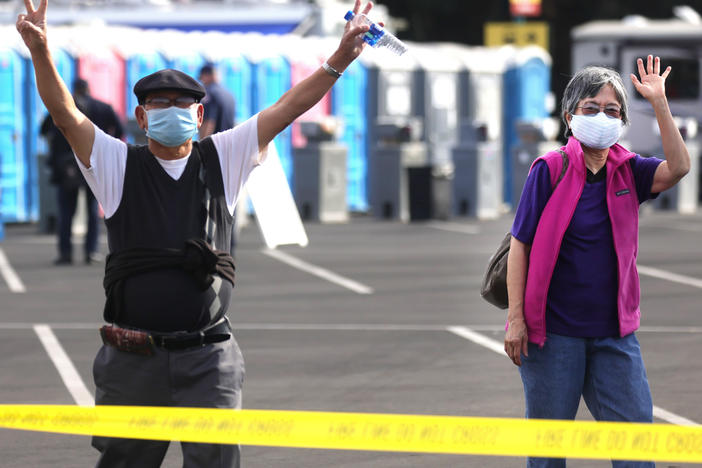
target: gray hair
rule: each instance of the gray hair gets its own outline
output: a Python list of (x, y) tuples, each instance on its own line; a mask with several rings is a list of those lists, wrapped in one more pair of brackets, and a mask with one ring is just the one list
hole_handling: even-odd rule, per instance
[(629, 123), (628, 114), (628, 103), (626, 90), (621, 77), (618, 72), (610, 68), (595, 66), (588, 66), (577, 72), (571, 79), (565, 89), (562, 100), (561, 109), (561, 116), (565, 124), (565, 136), (568, 137), (571, 133), (565, 117), (566, 113), (574, 114), (580, 101), (586, 98), (595, 97), (604, 85), (611, 85), (615, 93), (617, 99), (621, 107), (621, 119), (625, 125)]

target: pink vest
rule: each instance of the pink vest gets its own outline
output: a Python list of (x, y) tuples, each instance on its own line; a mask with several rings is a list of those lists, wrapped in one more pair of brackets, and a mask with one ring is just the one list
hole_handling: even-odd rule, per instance
[[(571, 136), (566, 146), (562, 148), (569, 157), (569, 164), (565, 174), (547, 203), (540, 218), (531, 248), (525, 292), (524, 313), (528, 331), (529, 341), (543, 346), (546, 339), (545, 313), (548, 290), (559, 252), (561, 243), (583, 190), (586, 179), (586, 171), (581, 144)], [(620, 335), (624, 336), (633, 332), (639, 327), (640, 319), (639, 301), (640, 289), (636, 263), (638, 248), (638, 222), (639, 204), (632, 170), (627, 161), (636, 155), (617, 144), (610, 148), (606, 164), (606, 194), (608, 211), (612, 226), (614, 247), (617, 256), (618, 278), (618, 312)], [(553, 186), (560, 175), (563, 163), (562, 156), (558, 151), (552, 151), (537, 159), (546, 161), (549, 168)]]

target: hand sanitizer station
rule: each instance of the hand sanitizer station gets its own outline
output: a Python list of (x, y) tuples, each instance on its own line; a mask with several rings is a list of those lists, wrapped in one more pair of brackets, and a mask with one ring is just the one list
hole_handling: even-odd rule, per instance
[(702, 58), (702, 18), (690, 7), (675, 7), (674, 12), (677, 17), (667, 20), (652, 20), (637, 16), (626, 17), (620, 21), (597, 21), (584, 24), (573, 29), (572, 73), (589, 65), (599, 65), (613, 68), (621, 74), (629, 99), (629, 113), (630, 123), (622, 139), (625, 147), (646, 157), (653, 155), (664, 159), (657, 120), (650, 103), (637, 92), (630, 79), (630, 74), (638, 75), (637, 58), (643, 58), (645, 67), (647, 55), (659, 56), (661, 60), (661, 71), (671, 65), (672, 71), (666, 80), (666, 93), (671, 109), (691, 156), (691, 171), (677, 186), (661, 194), (653, 204), (660, 209), (669, 209), (684, 213), (692, 213), (696, 211), (699, 198), (699, 158), (698, 123), (702, 118), (702, 92), (700, 76), (700, 66)]

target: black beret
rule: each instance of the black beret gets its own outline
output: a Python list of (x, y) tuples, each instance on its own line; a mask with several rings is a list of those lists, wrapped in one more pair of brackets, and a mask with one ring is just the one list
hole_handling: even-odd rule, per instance
[(205, 88), (196, 80), (190, 76), (180, 71), (172, 69), (163, 69), (142, 78), (136, 83), (133, 90), (140, 104), (142, 104), (148, 94), (155, 91), (168, 90), (176, 90), (192, 96), (200, 101), (206, 94)]

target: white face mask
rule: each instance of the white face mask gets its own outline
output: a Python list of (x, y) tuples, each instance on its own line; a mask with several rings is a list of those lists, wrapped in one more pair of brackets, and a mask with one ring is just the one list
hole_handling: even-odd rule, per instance
[(574, 136), (581, 144), (594, 149), (603, 149), (608, 148), (616, 143), (619, 139), (623, 131), (623, 123), (621, 119), (609, 117), (602, 111), (595, 115), (573, 115), (570, 124), (570, 128)]

